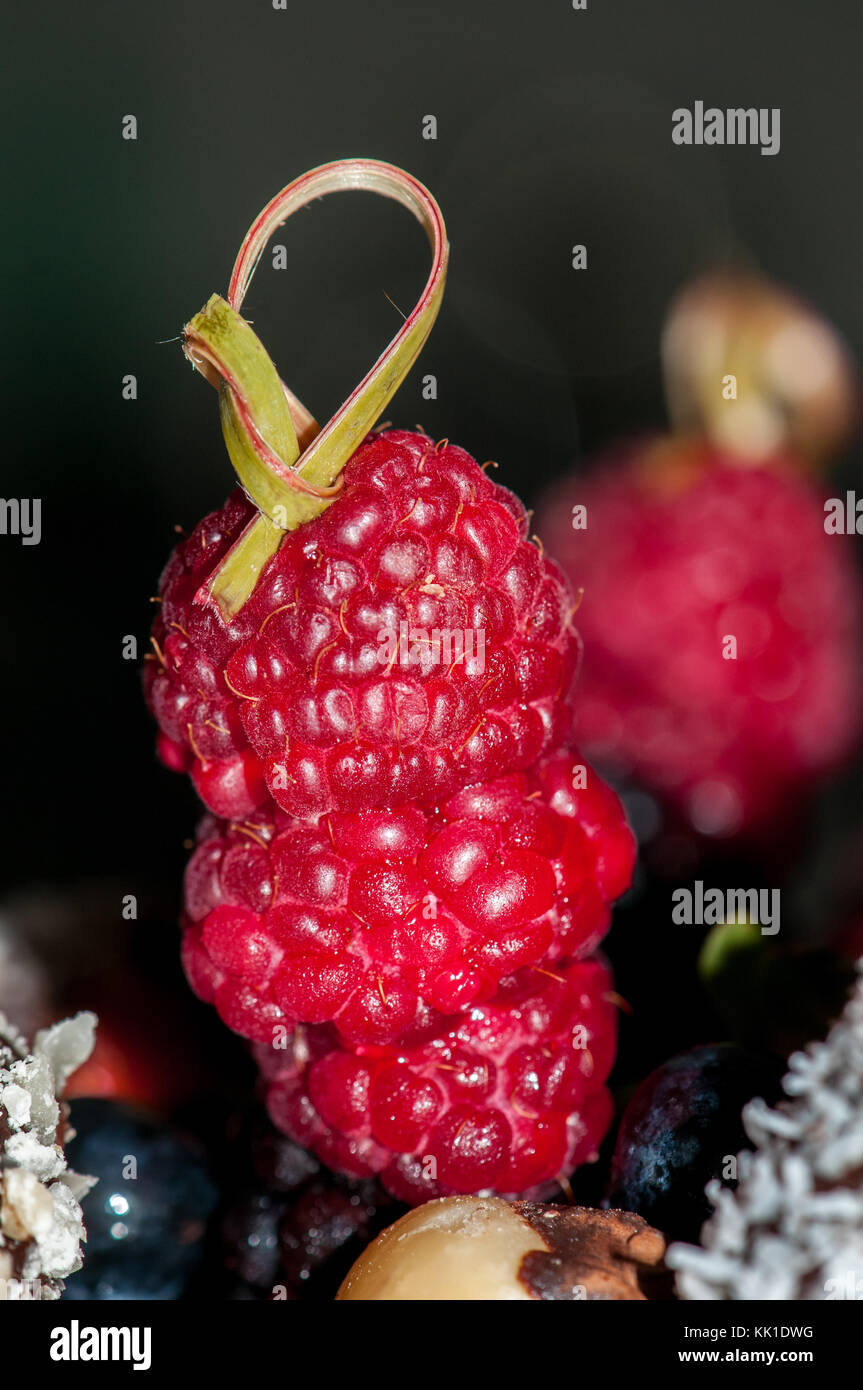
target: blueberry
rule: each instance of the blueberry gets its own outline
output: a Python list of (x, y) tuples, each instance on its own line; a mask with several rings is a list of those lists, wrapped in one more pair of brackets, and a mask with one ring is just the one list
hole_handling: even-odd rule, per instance
[(611, 1206), (637, 1213), (672, 1239), (698, 1241), (700, 1228), (712, 1209), (703, 1192), (707, 1182), (715, 1176), (729, 1186), (736, 1186), (733, 1159), (741, 1149), (751, 1147), (742, 1126), (741, 1107), (756, 1094), (772, 1102), (778, 1098), (783, 1067), (778, 1061), (752, 1054), (730, 1043), (697, 1047), (671, 1059), (648, 1076), (637, 1089), (623, 1115), (612, 1162), (608, 1199)]
[(99, 1182), (82, 1202), (87, 1233), (84, 1268), (67, 1281), (65, 1297), (73, 1299), (132, 1299), (165, 1300), (180, 1298), (203, 1256), (206, 1225), (218, 1197), (197, 1142), (129, 1105), (109, 1099), (82, 1099), (72, 1102), (70, 1119), (77, 1136), (66, 1145), (70, 1166), (78, 1172), (99, 1177)]

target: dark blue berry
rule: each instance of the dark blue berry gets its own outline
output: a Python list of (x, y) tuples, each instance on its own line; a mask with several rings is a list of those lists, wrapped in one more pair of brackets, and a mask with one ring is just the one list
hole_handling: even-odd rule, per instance
[(131, 1299), (164, 1300), (180, 1298), (203, 1256), (205, 1228), (218, 1196), (197, 1142), (126, 1104), (107, 1099), (79, 1099), (71, 1104), (71, 1122), (77, 1136), (66, 1146), (69, 1162), (74, 1171), (99, 1177), (99, 1182), (82, 1202), (87, 1233), (84, 1268), (67, 1281), (65, 1297), (73, 1299)]
[(751, 1054), (731, 1043), (697, 1047), (666, 1062), (642, 1081), (623, 1114), (612, 1163), (608, 1197), (612, 1206), (637, 1213), (672, 1239), (695, 1241), (711, 1209), (703, 1188), (714, 1176), (729, 1186), (736, 1186), (734, 1158), (741, 1149), (751, 1147), (743, 1129), (740, 1110), (756, 1094), (774, 1102), (779, 1094), (783, 1067), (776, 1061)]

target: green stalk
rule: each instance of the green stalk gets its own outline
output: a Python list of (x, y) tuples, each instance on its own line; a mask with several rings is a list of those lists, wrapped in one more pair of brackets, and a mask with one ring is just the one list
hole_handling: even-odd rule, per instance
[[(268, 518), (291, 489), (285, 474), (301, 455), (285, 393), (275, 367), (250, 325), (218, 295), (213, 295), (204, 308), (184, 329), (184, 347), (191, 360), (202, 359), (218, 372), (221, 426), (230, 458), (241, 484)], [(268, 461), (242, 420), (250, 417), (276, 465)]]
[[(441, 212), (427, 190), (403, 170), (373, 160), (345, 160), (319, 167), (290, 184), (269, 203), (249, 230), (235, 264), (227, 301), (215, 294), (184, 330), (184, 351), (199, 371), (219, 389), (222, 430), (229, 456), (243, 487), (260, 512), (247, 526), (196, 600), (215, 604), (227, 623), (249, 598), (264, 567), (279, 548), (283, 535), (319, 515), (339, 495), (341, 470), (380, 416), (419, 355), (440, 309), (449, 252)], [(254, 270), (270, 236), (293, 212), (315, 198), (343, 189), (362, 189), (383, 194), (409, 208), (425, 228), (433, 251), (433, 267), (420, 299), (407, 320), (369, 372), (322, 430), (283, 384), (263, 345), (239, 311)], [(297, 434), (298, 423), (305, 448), (301, 454)]]

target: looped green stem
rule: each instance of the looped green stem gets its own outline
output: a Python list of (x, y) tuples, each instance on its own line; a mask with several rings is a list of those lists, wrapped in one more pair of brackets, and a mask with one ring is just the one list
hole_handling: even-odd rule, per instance
[[(417, 358), (435, 321), (442, 298), (449, 255), (441, 209), (422, 184), (397, 167), (371, 160), (353, 158), (318, 167), (286, 186), (263, 210), (245, 237), (232, 273), (227, 302), (215, 295), (184, 331), (184, 350), (197, 369), (219, 388), (222, 429), (230, 457), (244, 488), (262, 513), (248, 524), (197, 600), (215, 604), (228, 622), (250, 595), (265, 564), (277, 550), (284, 534), (320, 514), (338, 493), (343, 466), (378, 419)], [(432, 268), (417, 305), (368, 373), (320, 432), (312, 417), (283, 384), (262, 344), (239, 312), (255, 268), (273, 232), (301, 207), (331, 192), (353, 189), (375, 192), (405, 205), (425, 228), (432, 250)]]

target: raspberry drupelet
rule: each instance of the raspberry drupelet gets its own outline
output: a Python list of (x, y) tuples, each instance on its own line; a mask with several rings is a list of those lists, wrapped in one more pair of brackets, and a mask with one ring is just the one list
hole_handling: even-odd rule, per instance
[(271, 804), (243, 822), (226, 823), (206, 816), (186, 874), (183, 958), (190, 984), (237, 1032), (254, 1041), (272, 1041), (275, 1027), (333, 1022), (344, 1044), (391, 1045), (425, 1020), (462, 1011), (495, 993), (502, 979), (525, 967), (588, 955), (607, 931), (612, 903), (629, 887), (635, 856), (634, 840), (616, 795), (572, 753), (559, 753), (526, 771), (464, 789), (433, 810), (404, 806), (361, 813), (332, 812), (313, 822), (297, 822)]
[(394, 804), (431, 805), (460, 787), (525, 768), (564, 741), (572, 716), (567, 704), (580, 653), (571, 595), (559, 569), (528, 538), (528, 517), (517, 497), (494, 483), (464, 450), (413, 432), (390, 430), (368, 436), (345, 467), (343, 492), (321, 515), (286, 535), (242, 610), (226, 624), (212, 606), (194, 600), (255, 510), (239, 490), (175, 549), (162, 577), (152, 660), (145, 676), (148, 703), (161, 728), (160, 753), (169, 766), (190, 771), (207, 808), (230, 820), (249, 816), (268, 794), (290, 815), (311, 820), (330, 810), (353, 811)]
[(278, 1128), (315, 1153), (332, 1168), (358, 1177), (376, 1174), (395, 1197), (414, 1205), (434, 1197), (470, 1192), (547, 1194), (557, 1179), (594, 1156), (611, 1120), (612, 1102), (605, 1084), (615, 1054), (616, 1012), (608, 969), (595, 957), (546, 969), (525, 968), (508, 979), (494, 998), (453, 1018), (426, 1022), (399, 1046), (342, 1048), (331, 1026), (298, 1027), (284, 1050), (261, 1044), (255, 1049), (263, 1074), (269, 1114)]

